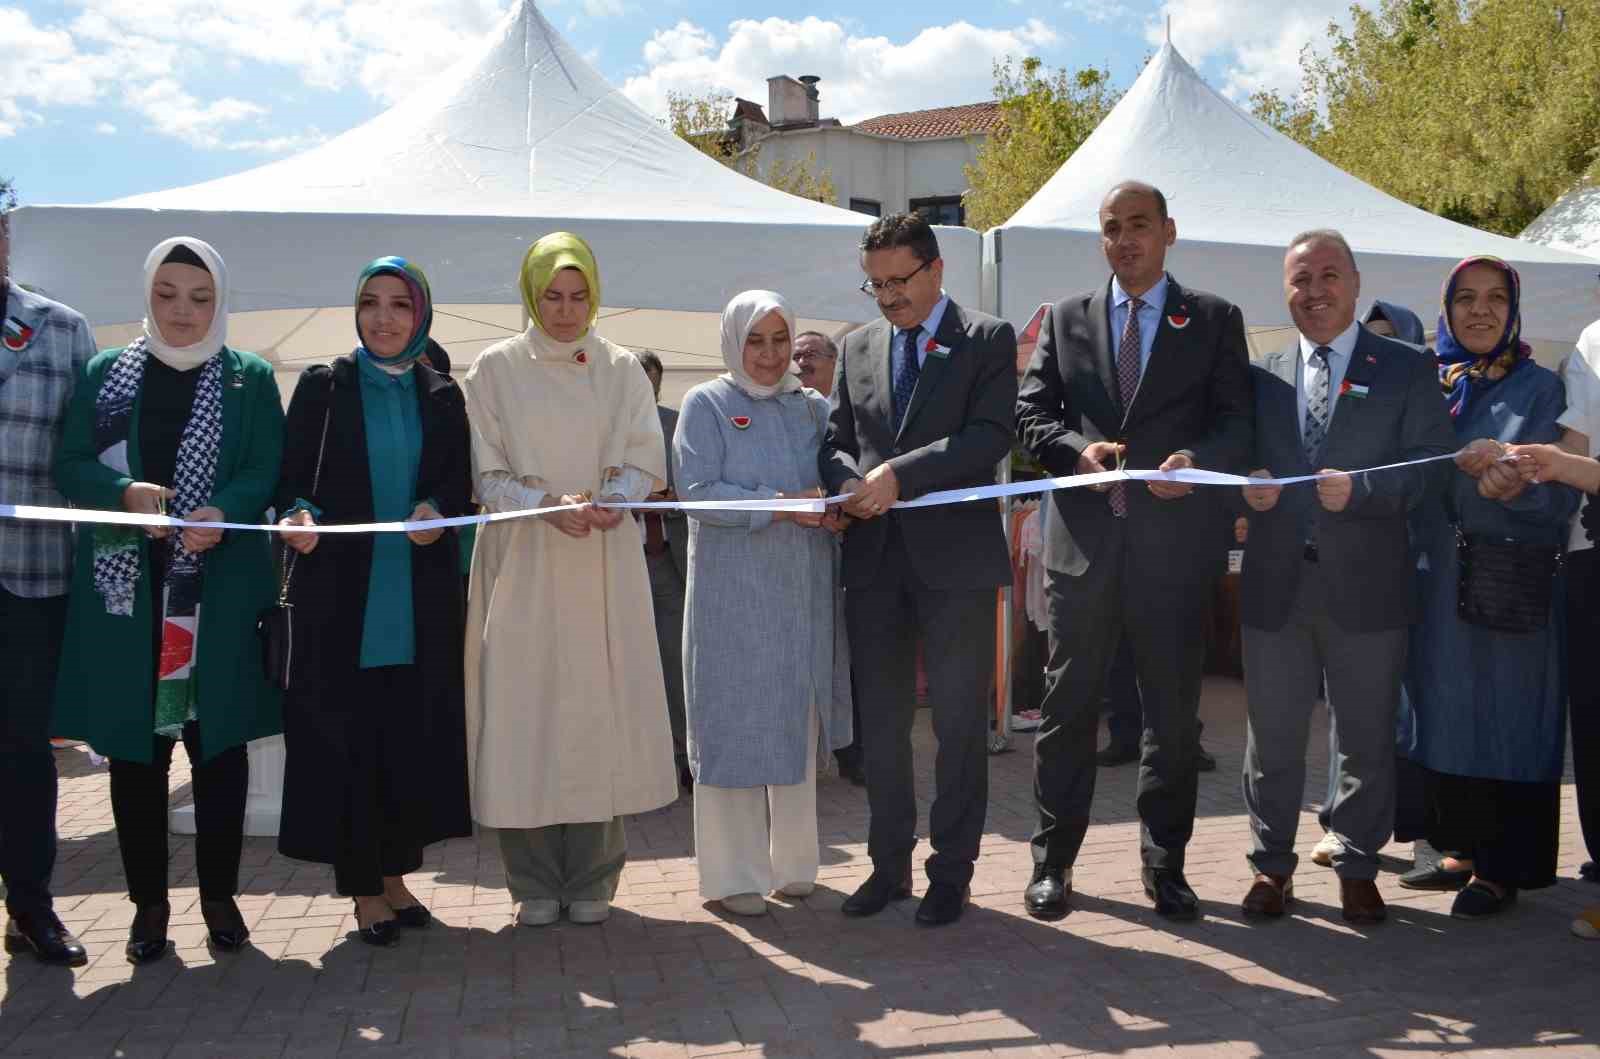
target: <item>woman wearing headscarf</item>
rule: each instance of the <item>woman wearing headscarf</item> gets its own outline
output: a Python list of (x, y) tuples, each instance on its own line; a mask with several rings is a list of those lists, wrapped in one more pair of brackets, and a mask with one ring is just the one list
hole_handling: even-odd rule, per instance
[[(332, 864), (338, 894), (353, 898), (359, 937), (371, 945), (389, 945), (402, 927), (425, 927), (431, 914), (407, 887), (404, 876), (421, 868), (426, 845), (472, 832), (468, 808), (462, 671), (464, 603), (455, 528), (430, 528), (413, 531), (325, 535), (285, 532), (290, 590), (297, 620), (297, 671), (284, 701), (287, 757), (279, 850), (290, 858)], [(430, 367), (426, 355), (432, 318), (431, 291), (422, 269), (400, 257), (383, 257), (363, 269), (355, 292), (355, 352), (302, 373), (290, 404), (278, 504), (285, 525), (418, 521), (466, 514), (470, 488), (469, 438), (463, 394), (451, 380)]]
[(1361, 323), (1371, 332), (1422, 348), (1426, 347), (1425, 329), (1419, 317), (1408, 308), (1382, 300), (1375, 299)]
[[(125, 953), (136, 964), (159, 958), (167, 951), (168, 901), (167, 778), (174, 742), (182, 738), (192, 766), (200, 908), (214, 949), (237, 950), (250, 934), (235, 903), (248, 779), (247, 741), (281, 731), (278, 693), (264, 679), (254, 623), (275, 592), (268, 534), (210, 529), (137, 528), (97, 523), (81, 531), (56, 698), (54, 734), (85, 740), (110, 760), (110, 797), (130, 900), (137, 906)], [(73, 393), (53, 471), (59, 490), (78, 507), (170, 515), (191, 522), (259, 523), (273, 496), (283, 441), (283, 413), (272, 369), (262, 358), (227, 347), (227, 270), (215, 249), (198, 239), (179, 237), (158, 244), (145, 260), (145, 333), (124, 348), (107, 350), (89, 362)]]
[(477, 498), (492, 513), (558, 506), (551, 514), (487, 523), (480, 529), (471, 571), (466, 659), (467, 727), (473, 818), (497, 833), (520, 923), (533, 926), (555, 923), (564, 907), (573, 923), (605, 921), (627, 855), (622, 816), (652, 810), (675, 800), (677, 788), (664, 687), (642, 545), (636, 521), (590, 500), (639, 500), (665, 485), (665, 451), (650, 382), (633, 354), (594, 333), (601, 292), (599, 272), (588, 244), (571, 233), (554, 233), (535, 242), (524, 259), (519, 283), (531, 323), (526, 332), (481, 352), (465, 378)]
[(1458, 264), (1445, 282), (1436, 351), (1444, 393), (1463, 451), (1442, 493), (1412, 514), (1412, 531), (1423, 616), (1413, 630), (1406, 693), (1415, 717), (1409, 757), (1427, 770), (1432, 792), (1428, 840), (1438, 849), (1460, 851), (1459, 871), (1469, 873), (1451, 909), (1456, 918), (1479, 919), (1501, 911), (1523, 890), (1551, 885), (1555, 878), (1566, 721), (1565, 650), (1559, 557), (1578, 498), (1570, 486), (1523, 482), (1513, 464), (1498, 460), (1510, 443), (1551, 442), (1558, 438), (1566, 393), (1559, 377), (1532, 361), (1529, 347), (1520, 341), (1520, 281), (1515, 269), (1494, 257), (1473, 257)]
[[(737, 915), (763, 915), (769, 890), (802, 898), (812, 892), (819, 862), (815, 777), (820, 738), (823, 754), (852, 742), (848, 660), (836, 615), (835, 514), (706, 509), (690, 511), (684, 661), (689, 766), (694, 775), (695, 847), (702, 894)], [(822, 496), (816, 461), (827, 419), (828, 401), (788, 372), (795, 317), (775, 292), (755, 289), (736, 296), (721, 314), (721, 340), (726, 374), (690, 389), (683, 403), (674, 445), (676, 482), (685, 501), (751, 500)]]

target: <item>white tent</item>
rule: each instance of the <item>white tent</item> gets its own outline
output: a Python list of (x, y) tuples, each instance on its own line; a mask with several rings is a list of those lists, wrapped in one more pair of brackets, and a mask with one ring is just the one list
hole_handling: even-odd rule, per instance
[(1411, 307), (1430, 326), (1436, 317), (1441, 283), (1453, 263), (1470, 254), (1494, 254), (1514, 263), (1523, 278), (1524, 334), (1569, 344), (1593, 316), (1594, 260), (1470, 228), (1404, 204), (1342, 171), (1254, 118), (1212, 89), (1169, 43), (1163, 46), (1116, 107), (1052, 178), (1007, 223), (985, 235), (985, 289), (990, 312), (1023, 322), (1039, 304), (1100, 285), (1109, 273), (1098, 240), (1098, 208), (1105, 191), (1123, 179), (1141, 179), (1162, 188), (1178, 226), (1178, 242), (1168, 256), (1169, 268), (1182, 282), (1223, 295), (1240, 306), (1251, 329), (1289, 326), (1282, 294), (1282, 258), (1288, 240), (1304, 229), (1338, 228), (1353, 245), (1362, 274), (1362, 306), (1377, 297)]
[(1575, 186), (1538, 216), (1518, 237), (1522, 240), (1589, 255), (1600, 258), (1600, 162), (1597, 162)]
[[(93, 206), (23, 207), (12, 216), (13, 272), (22, 280), (73, 305), (97, 324), (123, 323), (141, 316), (139, 269), (149, 248), (169, 234), (194, 234), (215, 244), (230, 264), (233, 312), (348, 305), (359, 268), (378, 254), (401, 253), (424, 265), (439, 303), (517, 305), (516, 269), (528, 244), (552, 230), (576, 230), (592, 243), (601, 265), (604, 302), (607, 306), (716, 312), (740, 289), (767, 287), (785, 292), (801, 315), (831, 320), (864, 319), (875, 311), (861, 294), (855, 242), (867, 221), (859, 214), (792, 196), (737, 174), (690, 147), (616, 91), (553, 29), (530, 0), (522, 0), (478, 51), (384, 114), (303, 154), (218, 180)], [(980, 239), (967, 228), (940, 231), (951, 295), (977, 305)]]

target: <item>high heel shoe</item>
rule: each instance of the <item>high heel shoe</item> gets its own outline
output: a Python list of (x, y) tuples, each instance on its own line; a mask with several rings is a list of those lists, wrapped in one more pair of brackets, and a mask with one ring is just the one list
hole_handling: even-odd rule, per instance
[(394, 922), (401, 927), (414, 929), (425, 928), (430, 924), (432, 917), (430, 910), (420, 903), (402, 907), (392, 907), (395, 914)]
[(138, 908), (130, 928), (129, 937), (125, 950), (128, 961), (137, 965), (151, 962), (164, 956), (168, 947), (167, 931), (170, 914), (169, 902), (163, 901)]
[(230, 952), (237, 951), (246, 944), (250, 933), (232, 897), (212, 900), (202, 899), (200, 905), (203, 918), (208, 928), (208, 937), (213, 947), (219, 951)]
[(389, 947), (399, 940), (399, 930), (396, 919), (386, 919), (370, 924), (361, 924), (360, 907), (356, 902), (357, 933), (363, 943), (379, 947)]

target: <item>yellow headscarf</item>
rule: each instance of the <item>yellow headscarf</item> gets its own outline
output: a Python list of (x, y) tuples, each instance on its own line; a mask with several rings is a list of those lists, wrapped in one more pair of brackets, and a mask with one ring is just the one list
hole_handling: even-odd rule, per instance
[(592, 329), (599, 313), (601, 293), (598, 270), (592, 250), (581, 237), (567, 232), (557, 232), (543, 237), (531, 246), (525, 257), (521, 268), (520, 285), (524, 304), (533, 322), (548, 336), (540, 315), (540, 298), (557, 272), (565, 268), (575, 268), (582, 274), (588, 285), (590, 310), (585, 332)]

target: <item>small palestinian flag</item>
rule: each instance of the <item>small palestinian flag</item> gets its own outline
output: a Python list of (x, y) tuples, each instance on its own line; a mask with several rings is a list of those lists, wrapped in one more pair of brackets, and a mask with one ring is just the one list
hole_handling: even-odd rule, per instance
[(581, 349), (574, 354), (574, 359), (579, 365), (587, 365), (587, 356), (585, 351)]
[(1191, 319), (1185, 310), (1187, 307), (1180, 307), (1179, 312), (1168, 315), (1167, 320), (1170, 326), (1175, 329), (1181, 330), (1185, 328), (1189, 325)]
[(751, 424), (751, 417), (744, 415), (730, 416), (730, 421), (735, 428), (741, 430), (748, 429)]
[(0, 331), (0, 339), (6, 348), (14, 352), (21, 352), (29, 345), (35, 333), (33, 329), (14, 317), (6, 319)]

